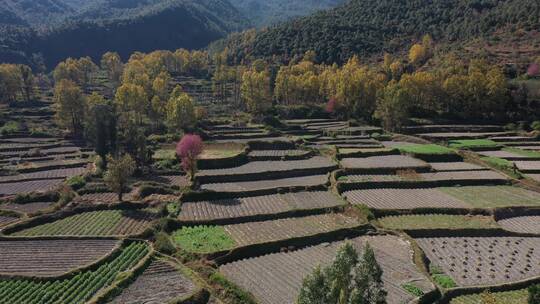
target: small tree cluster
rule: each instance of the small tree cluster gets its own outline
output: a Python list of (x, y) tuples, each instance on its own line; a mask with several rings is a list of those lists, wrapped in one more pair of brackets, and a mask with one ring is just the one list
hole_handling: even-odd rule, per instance
[(203, 152), (203, 146), (201, 138), (198, 135), (186, 134), (177, 145), (176, 150), (177, 156), (180, 158), (182, 166), (185, 172), (189, 174), (190, 178), (193, 180), (195, 176), (197, 169), (197, 162), (198, 156)]
[(111, 156), (107, 156), (108, 168), (105, 174), (104, 179), (107, 184), (111, 190), (118, 194), (118, 200), (122, 201), (123, 192), (127, 184), (129, 179), (133, 174), (136, 168), (136, 164), (130, 155), (127, 154), (120, 157), (114, 158)]
[(358, 254), (354, 247), (350, 244), (346, 244), (339, 249), (335, 258), (331, 265), (325, 268), (317, 267), (312, 274), (308, 275), (304, 280), (297, 302), (299, 304), (382, 304), (386, 303), (386, 292), (383, 287), (382, 276), (383, 271), (377, 263), (373, 249), (367, 243), (361, 260)]
[(34, 77), (31, 68), (25, 65), (7, 64), (0, 64), (0, 102), (7, 102), (21, 100), (29, 101), (33, 95)]

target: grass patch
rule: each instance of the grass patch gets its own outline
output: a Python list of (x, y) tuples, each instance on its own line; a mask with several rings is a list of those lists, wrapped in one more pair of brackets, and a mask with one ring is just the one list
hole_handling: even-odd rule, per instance
[(160, 149), (159, 149), (154, 152), (153, 158), (157, 160), (167, 160), (176, 159), (176, 153), (175, 149), (171, 149), (164, 148)]
[[(495, 300), (494, 304), (506, 304), (510, 303), (515, 304), (528, 304), (528, 292), (525, 288), (521, 290), (501, 292), (495, 292), (490, 294)], [(450, 304), (482, 304), (486, 301), (484, 301), (485, 294), (481, 293), (476, 294), (466, 295), (457, 297), (451, 300)]]
[(456, 153), (452, 149), (442, 146), (434, 144), (425, 144), (421, 145), (404, 145), (395, 147), (402, 153), (421, 155), (451, 155)]
[(500, 207), (523, 206), (540, 206), (540, 194), (522, 188), (502, 185), (504, 186), (473, 186), (451, 187), (442, 187), (438, 189), (467, 203), (476, 208), (493, 208)]
[(519, 149), (519, 148), (510, 147), (506, 147), (502, 149), (502, 150), (520, 155), (520, 156), (529, 157), (540, 158), (540, 152), (536, 151)]
[(245, 146), (241, 144), (227, 143), (206, 143), (204, 146), (203, 151), (199, 157), (199, 159), (215, 159), (228, 158), (236, 156), (239, 154), (243, 153)]
[(449, 140), (448, 144), (450, 148), (459, 149), (465, 149), (486, 148), (496, 148), (500, 145), (498, 143), (492, 140), (486, 139), (470, 139), (466, 140)]
[(379, 219), (379, 222), (384, 228), (396, 230), (434, 229), (480, 229), (499, 228), (499, 227), (493, 218), (489, 216), (477, 216), (455, 215), (445, 215), (435, 214), (433, 215), (414, 215), (392, 216), (386, 217)]
[(519, 179), (523, 178), (522, 174), (516, 169), (518, 168), (514, 168), (514, 163), (511, 162), (505, 159), (500, 158), (496, 157), (481, 157), (480, 159), (490, 166), (505, 172), (506, 174), (510, 175), (514, 178)]
[(173, 241), (184, 250), (196, 253), (208, 253), (232, 249), (236, 243), (224, 229), (220, 226), (199, 226), (195, 227), (184, 227), (176, 231), (172, 235)]
[(439, 266), (432, 264), (430, 266), (430, 273), (434, 281), (441, 287), (446, 289), (456, 287), (457, 285), (452, 278), (444, 273), (442, 269)]
[(86, 180), (81, 176), (73, 176), (66, 181), (66, 184), (72, 188), (73, 190), (77, 190), (83, 188), (86, 184)]
[(15, 133), (21, 130), (19, 129), (21, 128), (19, 123), (15, 121), (8, 121), (1, 127), (0, 128), (0, 135), (7, 135)]
[(412, 284), (408, 283), (407, 284), (403, 284), (401, 287), (408, 292), (413, 295), (417, 297), (424, 295), (424, 292), (418, 287)]

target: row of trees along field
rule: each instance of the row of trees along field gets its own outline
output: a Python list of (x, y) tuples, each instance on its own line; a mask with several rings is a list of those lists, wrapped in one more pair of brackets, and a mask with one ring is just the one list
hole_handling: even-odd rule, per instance
[[(52, 73), (55, 85), (53, 98), (57, 109), (57, 120), (60, 126), (95, 145), (98, 153), (103, 157), (112, 150), (131, 154), (138, 163), (146, 163), (150, 158), (150, 152), (146, 147), (146, 138), (152, 134), (176, 134), (196, 128), (197, 122), (206, 115), (206, 109), (196, 106), (192, 97), (174, 80), (181, 75), (211, 81), (215, 100), (225, 103), (234, 103), (234, 109), (248, 110), (258, 118), (276, 114), (275, 108), (309, 107), (326, 110), (337, 117), (362, 120), (371, 123), (379, 123), (389, 130), (398, 130), (411, 117), (443, 117), (465, 120), (494, 120), (504, 121), (538, 117), (538, 108), (527, 103), (527, 91), (514, 88), (507, 80), (501, 68), (481, 59), (465, 61), (453, 54), (436, 54), (433, 41), (427, 36), (410, 48), (407, 58), (393, 57), (387, 53), (378, 64), (364, 63), (355, 55), (342, 66), (315, 63), (316, 54), (312, 50), (285, 65), (259, 59), (248, 64), (234, 65), (227, 58), (227, 49), (211, 57), (207, 51), (157, 51), (147, 54), (136, 52), (124, 63), (118, 54), (110, 52), (103, 55), (99, 66), (87, 57), (77, 59), (69, 58), (59, 64)], [(0, 74), (2, 101), (31, 100), (34, 77), (27, 66), (5, 64), (0, 66)], [(107, 78), (99, 84), (101, 77)]]

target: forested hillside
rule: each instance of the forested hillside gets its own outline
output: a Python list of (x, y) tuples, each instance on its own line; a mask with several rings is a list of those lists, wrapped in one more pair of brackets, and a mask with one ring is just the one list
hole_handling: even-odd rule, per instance
[(200, 48), (215, 40), (223, 37), (229, 32), (244, 28), (246, 24), (244, 17), (226, 0), (99, 0), (83, 2), (76, 0), (51, 0), (47, 2), (3, 0), (4, 4), (0, 9), (0, 24), (1, 28), (0, 47), (0, 61), (30, 63), (35, 66), (43, 64), (49, 68), (53, 67), (61, 60), (67, 57), (91, 56), (95, 60), (108, 51), (116, 51), (125, 58), (135, 51), (145, 52), (157, 49)]
[(317, 10), (322, 10), (332, 8), (347, 1), (345, 0), (270, 0), (230, 0), (232, 4), (238, 8), (250, 21), (253, 26), (260, 27), (278, 23), (289, 19), (295, 17), (307, 15)]
[(248, 57), (269, 57), (273, 55), (281, 55), (286, 59), (310, 50), (316, 51), (318, 61), (330, 63), (335, 62), (342, 63), (355, 54), (368, 56), (386, 51), (390, 53), (407, 48), (423, 34), (431, 34), (435, 41), (459, 46), (474, 39), (487, 39), (486, 43), (497, 44), (503, 38), (513, 39), (517, 32), (525, 32), (537, 30), (540, 24), (540, 3), (536, 0), (434, 0), (430, 1), (420, 0), (397, 1), (393, 0), (353, 0), (332, 10), (320, 12), (253, 33), (249, 32), (243, 35), (234, 35), (226, 42), (232, 57), (238, 60)]

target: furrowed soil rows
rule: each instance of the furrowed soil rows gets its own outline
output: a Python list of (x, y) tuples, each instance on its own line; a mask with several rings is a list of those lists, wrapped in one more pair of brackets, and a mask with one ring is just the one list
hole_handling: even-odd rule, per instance
[(480, 180), (501, 181), (508, 180), (508, 178), (496, 172), (487, 170), (483, 170), (481, 171), (455, 171), (445, 172), (423, 173), (419, 174), (420, 178), (427, 181), (436, 181), (459, 180), (465, 181), (470, 180)]
[(85, 236), (83, 235), (98, 236), (137, 235), (141, 233), (148, 227), (150, 222), (155, 218), (155, 214), (142, 210), (107, 210), (99, 211), (85, 212), (52, 222), (15, 232), (13, 235), (18, 236)]
[(270, 171), (274, 172), (281, 171), (287, 171), (297, 169), (325, 168), (332, 169), (336, 165), (328, 158), (320, 156), (316, 156), (306, 160), (278, 161), (254, 161), (238, 167), (226, 169), (221, 169), (203, 170), (199, 171), (198, 176), (232, 175), (237, 175), (253, 173), (265, 173)]
[(331, 208), (344, 205), (344, 202), (330, 192), (322, 191), (314, 191), (312, 192), (304, 192), (280, 194), (228, 199), (203, 201), (184, 202), (179, 217), (180, 221), (187, 221), (191, 222), (215, 220), (220, 219), (228, 219), (259, 215), (275, 214), (287, 212), (295, 210), (302, 210)]
[(7, 183), (17, 181), (44, 180), (50, 179), (65, 178), (70, 177), (82, 174), (86, 171), (86, 167), (80, 167), (78, 168), (67, 168), (51, 170), (41, 171), (10, 176), (6, 176), (0, 177), (0, 183)]
[[(118, 194), (116, 193), (109, 192), (105, 192), (103, 193), (92, 193), (84, 194), (76, 198), (75, 197), (75, 201), (80, 202), (85, 202), (94, 204), (107, 203), (113, 203), (118, 201)], [(132, 195), (130, 193), (126, 193), (122, 196), (124, 200), (130, 200), (132, 199)]]
[(318, 215), (295, 218), (291, 218), (257, 222), (253, 222), (229, 225), (224, 226), (225, 231), (229, 233), (236, 242), (237, 246), (247, 246), (253, 244), (282, 240), (304, 236), (308, 236), (326, 232), (334, 231), (339, 229), (356, 227), (361, 224), (359, 220), (338, 214), (326, 214), (322, 215)]
[(53, 207), (51, 206), (55, 204), (54, 202), (35, 202), (31, 203), (26, 203), (20, 204), (12, 203), (0, 205), (0, 209), (25, 213), (35, 213)]
[(36, 192), (44, 192), (50, 190), (57, 187), (63, 183), (64, 179), (49, 179), (45, 180), (40, 180), (19, 182), (5, 183), (0, 183), (0, 197), (10, 195), (27, 193)]
[(519, 170), (524, 172), (531, 171), (540, 171), (540, 161), (514, 161), (515, 164)]
[(347, 191), (342, 194), (350, 202), (355, 205), (364, 204), (371, 208), (380, 209), (404, 209), (427, 208), (470, 208), (470, 206), (462, 201), (434, 188), (421, 188), (409, 189), (387, 188), (382, 188), (378, 189), (367, 189)]
[[(495, 292), (491, 294), (495, 300), (492, 304), (528, 304), (528, 289), (523, 289), (521, 290), (502, 292)], [(451, 300), (450, 304), (485, 304), (482, 294), (472, 294), (458, 297)]]
[(501, 220), (498, 221), (499, 225), (501, 225), (503, 229), (510, 231), (521, 233), (527, 233), (540, 234), (540, 216), (521, 216), (517, 217), (514, 217)]
[(0, 228), (4, 227), (19, 220), (20, 219), (16, 217), (6, 216), (0, 216)]
[(442, 268), (447, 275), (451, 276), (459, 286), (485, 286), (513, 282), (532, 278), (540, 275), (540, 238), (518, 237), (441, 237), (439, 238), (417, 238), (417, 242), (432, 263)]
[(500, 207), (523, 206), (540, 206), (540, 194), (522, 188), (510, 186), (464, 186), (462, 187), (442, 187), (438, 189), (450, 195), (467, 203), (476, 208), (491, 208)]
[(168, 262), (160, 260), (154, 260), (148, 267), (130, 286), (123, 290), (121, 294), (110, 303), (119, 304), (152, 303), (168, 303), (173, 300), (187, 296), (195, 292), (199, 288), (187, 276), (180, 272), (172, 265)]
[(31, 276), (48, 277), (61, 275), (72, 270), (92, 263), (110, 254), (120, 243), (116, 240), (12, 240), (0, 241), (0, 273), (4, 275), (14, 275)]
[(484, 170), (488, 170), (488, 169), (477, 165), (465, 162), (434, 162), (429, 164), (431, 165), (431, 166), (434, 170), (439, 171), (471, 171)]
[(83, 303), (87, 301), (100, 290), (109, 286), (117, 277), (120, 272), (128, 270), (135, 266), (138, 262), (148, 254), (150, 248), (143, 242), (133, 242), (124, 248), (118, 256), (111, 261), (103, 264), (94, 271), (84, 271), (68, 278), (62, 280), (46, 281), (37, 281), (26, 279), (22, 279), (0, 280), (0, 303), (21, 304), (30, 304), (69, 303)]
[(402, 230), (439, 229), (487, 229), (500, 228), (491, 216), (480, 216), (458, 215), (429, 214), (425, 215), (411, 215), (389, 216), (378, 219), (379, 223), (385, 228), (389, 229)]
[(399, 175), (393, 174), (353, 174), (351, 175), (345, 175), (339, 178), (338, 181), (349, 182), (376, 182), (397, 181), (401, 181), (405, 179)]
[(408, 156), (398, 155), (388, 155), (386, 156), (375, 156), (363, 158), (345, 158), (341, 160), (341, 163), (344, 168), (351, 169), (364, 169), (366, 170), (379, 169), (429, 169), (430, 168), (428, 164), (422, 161)]
[(328, 182), (328, 175), (312, 175), (310, 176), (306, 176), (289, 178), (268, 180), (255, 181), (241, 182), (221, 183), (203, 184), (200, 189), (221, 192), (236, 192), (251, 191), (267, 189), (282, 188), (303, 186), (304, 187), (323, 185)]
[[(247, 291), (251, 292), (260, 303), (269, 304), (281, 303), (286, 304), (294, 304), (304, 277), (312, 271), (318, 264), (327, 265), (332, 261), (337, 251), (345, 242), (335, 242), (328, 244), (323, 244), (287, 253), (276, 253), (226, 264), (220, 267), (220, 271), (230, 280)], [(430, 282), (416, 268), (412, 261), (410, 244), (394, 236), (364, 236), (348, 240), (360, 253), (368, 241), (375, 251), (377, 259), (383, 270), (383, 279), (385, 288), (388, 292), (387, 301), (391, 304), (395, 304), (410, 300), (415, 297), (402, 289), (401, 285), (412, 282), (425, 292), (433, 288)]]
[(254, 150), (256, 151), (252, 151), (248, 154), (250, 157), (261, 158), (269, 157), (272, 158), (278, 158), (287, 156), (292, 157), (296, 157), (308, 155), (310, 154), (310, 151), (300, 150)]

